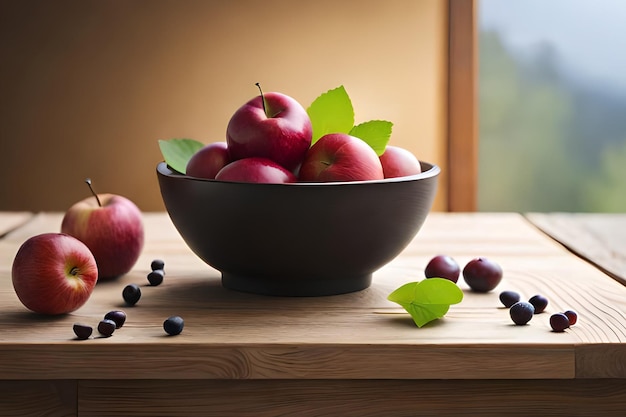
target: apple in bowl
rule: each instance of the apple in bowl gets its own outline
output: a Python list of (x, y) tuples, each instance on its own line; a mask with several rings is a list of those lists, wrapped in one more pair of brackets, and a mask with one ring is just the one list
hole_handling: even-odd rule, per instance
[(226, 141), (208, 143), (195, 153), (189, 160), (186, 166), (186, 174), (194, 177), (210, 179), (214, 179), (218, 172), (232, 161), (231, 160)]
[(252, 157), (260, 157), (269, 159), (290, 171), (296, 171), (311, 144), (312, 136), (312, 128), (311, 121), (306, 111), (298, 101), (287, 95), (276, 92), (262, 93), (253, 98), (236, 110), (230, 119), (227, 126), (226, 135), (230, 157), (234, 160)]
[(299, 171), (299, 181), (308, 182), (353, 181), (380, 180), (384, 178), (383, 168), (378, 156), (371, 146), (360, 139), (347, 134), (336, 133), (322, 136), (316, 143), (312, 145), (306, 154)]
[(241, 182), (262, 183), (289, 183), (296, 182), (297, 178), (294, 174), (276, 163), (266, 158), (251, 157), (237, 160), (227, 165), (218, 172), (215, 179), (221, 181)]
[(421, 166), (419, 161), (415, 155), (407, 149), (397, 146), (387, 145), (384, 151), (379, 157), (385, 178), (390, 178), (414, 175), (421, 173)]

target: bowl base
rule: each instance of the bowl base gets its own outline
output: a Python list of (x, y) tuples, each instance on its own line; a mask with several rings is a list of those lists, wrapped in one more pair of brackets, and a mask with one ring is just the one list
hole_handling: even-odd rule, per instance
[(222, 273), (222, 283), (223, 287), (233, 290), (264, 295), (276, 296), (299, 297), (312, 297), (336, 295), (359, 291), (367, 288), (371, 286), (372, 278), (372, 274), (368, 274), (361, 276), (338, 279), (302, 281), (293, 280), (295, 281), (267, 278), (252, 277), (226, 273)]

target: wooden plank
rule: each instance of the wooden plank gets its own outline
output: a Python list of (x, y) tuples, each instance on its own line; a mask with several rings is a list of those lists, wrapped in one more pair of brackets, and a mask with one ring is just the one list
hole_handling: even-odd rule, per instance
[(26, 212), (2, 212), (0, 216), (0, 238), (5, 236), (6, 234), (19, 227), (26, 223), (30, 219), (31, 219), (34, 213)]
[[(20, 304), (11, 287), (8, 268), (0, 267), (0, 375), (12, 379), (309, 379), (441, 379), (567, 379), (582, 375), (587, 378), (626, 378), (622, 360), (626, 348), (626, 288), (571, 253), (516, 214), (470, 213), (432, 213), (416, 238), (403, 254), (375, 274), (372, 287), (361, 292), (329, 297), (295, 298), (268, 297), (225, 290), (221, 285), (219, 273), (199, 260), (187, 247), (164, 213), (145, 213), (146, 247), (133, 271), (116, 281), (99, 283), (87, 304), (73, 314), (49, 318), (31, 314)], [(463, 303), (452, 306), (445, 318), (418, 329), (399, 307), (385, 299), (389, 292), (407, 282), (421, 280), (426, 262), (437, 253), (449, 253), (462, 265), (475, 256), (488, 256), (501, 264), (506, 274), (497, 290), (486, 294), (472, 293), (461, 279), (465, 297)], [(540, 292), (551, 300), (546, 312), (536, 316), (527, 326), (514, 326), (497, 297), (501, 289), (517, 290), (526, 298)], [(73, 340), (72, 323), (84, 322), (95, 326), (108, 310), (123, 308), (129, 316), (126, 325), (109, 338), (96, 338), (84, 341)], [(12, 253), (31, 234), (59, 228), (62, 214), (42, 214), (0, 242), (0, 254)], [(570, 308), (579, 311), (580, 323), (560, 335), (549, 331), (548, 314)], [(159, 256), (166, 262), (166, 278), (162, 286), (148, 287), (146, 278), (151, 260)], [(120, 293), (127, 283), (143, 284), (141, 301), (134, 307), (125, 307)], [(162, 328), (163, 319), (176, 313), (185, 319), (185, 329), (180, 336), (167, 337)], [(593, 358), (612, 351), (600, 361)]]
[(626, 285), (626, 216), (622, 214), (563, 213), (528, 213), (527, 217), (531, 222), (572, 251), (597, 266), (620, 282)]
[(477, 207), (478, 157), (478, 136), (477, 67), (478, 63), (477, 46), (477, 9), (475, 0), (449, 0), (449, 19), (448, 100), (448, 210), (454, 212), (475, 211)]
[(304, 417), (327, 416), (457, 416), (461, 415), (484, 416), (521, 416), (536, 415), (544, 417), (555, 416), (623, 416), (626, 399), (626, 380), (562, 380), (557, 383), (553, 380), (516, 381), (502, 380), (464, 381), (460, 380), (406, 381), (389, 380), (371, 381), (337, 380), (287, 381), (201, 381), (195, 380), (161, 381), (141, 381), (114, 380), (110, 381), (79, 381), (80, 396), (79, 405), (80, 415), (109, 417), (120, 416), (213, 416), (228, 417), (294, 415)]
[(47, 381), (7, 380), (0, 380), (0, 417), (44, 416), (51, 417), (68, 417), (78, 415), (77, 404), (77, 382), (65, 380)]

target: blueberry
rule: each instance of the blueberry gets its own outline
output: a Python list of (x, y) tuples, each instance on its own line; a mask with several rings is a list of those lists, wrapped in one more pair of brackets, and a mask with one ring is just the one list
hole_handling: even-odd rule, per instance
[(510, 316), (513, 321), (516, 325), (524, 325), (528, 323), (534, 315), (535, 311), (534, 307), (531, 303), (523, 301), (518, 301), (509, 308)]
[(543, 312), (547, 306), (548, 304), (548, 299), (541, 295), (535, 295), (529, 299), (529, 303), (530, 303), (534, 306), (535, 310), (535, 314), (538, 314)]
[(568, 310), (563, 313), (563, 314), (568, 317), (570, 327), (571, 326), (575, 324), (576, 324), (578, 316), (576, 312), (572, 310)]
[(505, 307), (510, 308), (510, 307), (521, 299), (520, 294), (514, 291), (504, 291), (500, 293), (499, 298), (502, 303)]
[(159, 270), (164, 270), (164, 261), (160, 259), (156, 259), (151, 262), (151, 269), (152, 271)]
[(123, 290), (122, 295), (124, 299), (128, 305), (135, 305), (139, 300), (141, 296), (141, 291), (139, 287), (135, 284), (128, 284)]
[(79, 340), (83, 340), (88, 339), (91, 335), (93, 331), (93, 329), (91, 326), (84, 324), (77, 323), (73, 325), (73, 330), (76, 336)]
[(102, 319), (98, 325), (98, 332), (102, 335), (106, 337), (110, 337), (113, 333), (116, 328), (116, 324), (113, 320), (107, 319)]
[(181, 333), (183, 329), (184, 323), (183, 319), (179, 316), (171, 316), (164, 321), (163, 326), (166, 333), (173, 336)]
[(151, 286), (156, 286), (160, 285), (163, 281), (164, 275), (164, 271), (159, 269), (150, 272), (147, 276), (147, 278)]
[(556, 313), (551, 316), (549, 321), (552, 329), (556, 332), (562, 332), (571, 325), (568, 317), (562, 313)]
[(121, 328), (124, 324), (126, 320), (126, 316), (125, 312), (117, 310), (113, 311), (111, 311), (105, 314), (104, 319), (112, 320), (116, 323), (116, 327), (117, 329)]

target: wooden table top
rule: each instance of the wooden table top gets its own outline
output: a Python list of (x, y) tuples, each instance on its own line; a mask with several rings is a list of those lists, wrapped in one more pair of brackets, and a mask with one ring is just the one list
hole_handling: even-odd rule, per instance
[(626, 285), (626, 214), (563, 213), (531, 213), (526, 216), (531, 222), (575, 253), (591, 262), (622, 283)]
[[(557, 220), (510, 213), (431, 213), (413, 242), (400, 256), (374, 274), (373, 286), (361, 292), (327, 297), (299, 298), (269, 297), (226, 290), (221, 286), (219, 273), (199, 260), (185, 245), (165, 213), (145, 213), (146, 245), (133, 271), (113, 282), (100, 282), (86, 305), (72, 314), (58, 317), (41, 317), (23, 308), (11, 285), (11, 263), (19, 247), (30, 235), (59, 230), (62, 213), (1, 213), (0, 218), (0, 371), (3, 379), (427, 379), (515, 379), (626, 378), (626, 286), (571, 251), (532, 223), (555, 224)], [(399, 306), (386, 300), (387, 295), (402, 284), (423, 279), (423, 270), (430, 257), (442, 253), (451, 255), (462, 265), (476, 256), (490, 257), (504, 269), (504, 279), (495, 291), (483, 295), (471, 292), (461, 278), (459, 284), (466, 294), (462, 303), (452, 306), (446, 316), (419, 329)], [(550, 299), (546, 312), (536, 315), (527, 326), (514, 326), (498, 299), (500, 290), (517, 290), (526, 298), (539, 293)], [(80, 321), (95, 326), (107, 311), (123, 308), (129, 316), (124, 327), (116, 331), (112, 337), (75, 341), (71, 325)], [(551, 332), (548, 322), (549, 314), (574, 308), (579, 314), (579, 323), (562, 333)], [(165, 260), (166, 276), (162, 286), (148, 287), (146, 277), (154, 258)], [(142, 298), (135, 307), (126, 307), (121, 296), (122, 287), (132, 282), (142, 285)], [(183, 334), (168, 338), (162, 328), (163, 319), (176, 314), (186, 319)], [(606, 256), (614, 242), (606, 241), (600, 252)], [(613, 272), (624, 278), (623, 269), (615, 268)], [(581, 225), (583, 236), (594, 236)]]

